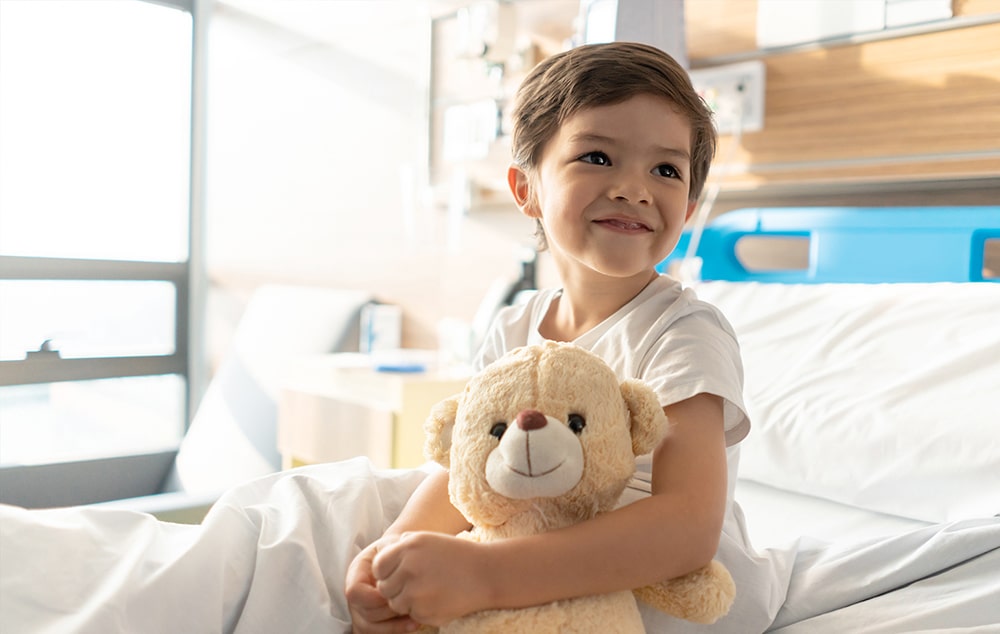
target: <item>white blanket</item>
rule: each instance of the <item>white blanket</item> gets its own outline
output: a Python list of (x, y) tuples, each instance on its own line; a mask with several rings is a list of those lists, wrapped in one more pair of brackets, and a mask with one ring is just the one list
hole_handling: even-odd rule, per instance
[(326, 633), (350, 631), (343, 589), (345, 569), (360, 549), (388, 526), (425, 473), (421, 471), (375, 471), (365, 458), (269, 476), (236, 488), (221, 499), (199, 526), (163, 523), (144, 513), (104, 508), (77, 508), (36, 511), (0, 506), (0, 633), (218, 633)]
[[(426, 470), (389, 471), (373, 469), (365, 458), (276, 474), (233, 489), (213, 508), (201, 526), (167, 524), (141, 513), (103, 508), (82, 508), (36, 511), (0, 506), (0, 632), (156, 633), (160, 632), (323, 633), (350, 631), (343, 591), (343, 573), (356, 552), (387, 528)], [(794, 560), (786, 579), (787, 597), (775, 624), (778, 632), (909, 632), (1000, 624), (1000, 518), (921, 527), (901, 535), (849, 545), (795, 544), (761, 552), (780, 571)], [(731, 621), (726, 631), (748, 632)]]

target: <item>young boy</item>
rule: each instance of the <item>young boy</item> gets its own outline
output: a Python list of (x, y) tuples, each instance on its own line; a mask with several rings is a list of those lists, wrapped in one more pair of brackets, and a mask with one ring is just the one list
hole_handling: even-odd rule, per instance
[[(576, 526), (528, 538), (479, 545), (453, 537), (470, 525), (449, 503), (447, 471), (428, 475), (385, 535), (358, 555), (348, 572), (346, 592), (356, 632), (395, 632), (415, 629), (417, 623), (440, 624), (477, 610), (531, 605), (569, 597), (627, 589), (684, 574), (719, 556), (735, 575), (739, 597), (756, 564), (732, 498), (738, 444), (750, 427), (742, 402), (742, 367), (735, 335), (723, 315), (653, 268), (673, 250), (706, 180), (716, 141), (710, 111), (693, 89), (685, 71), (660, 49), (640, 44), (619, 42), (579, 47), (544, 60), (522, 83), (513, 115), (513, 161), (507, 180), (520, 211), (534, 220), (560, 276), (563, 288), (538, 292), (526, 305), (507, 308), (497, 316), (476, 363), (481, 368), (512, 348), (545, 340), (571, 341), (602, 356), (621, 377), (645, 380), (656, 392), (672, 424), (670, 432), (649, 458), (639, 460), (637, 476), (651, 491), (605, 515)], [(743, 620), (735, 631), (763, 630), (767, 607), (760, 605), (761, 622)]]

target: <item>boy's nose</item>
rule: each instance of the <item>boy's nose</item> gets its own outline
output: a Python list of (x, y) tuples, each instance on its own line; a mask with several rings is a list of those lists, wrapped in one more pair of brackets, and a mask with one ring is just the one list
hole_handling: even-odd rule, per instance
[(641, 194), (635, 194), (630, 196), (624, 194), (620, 194), (616, 196), (616, 200), (620, 200), (624, 202), (628, 202), (638, 204), (649, 204), (648, 196)]
[(649, 191), (639, 178), (634, 177), (624, 179), (616, 184), (613, 191), (613, 196), (616, 200), (636, 204), (649, 204), (651, 199)]

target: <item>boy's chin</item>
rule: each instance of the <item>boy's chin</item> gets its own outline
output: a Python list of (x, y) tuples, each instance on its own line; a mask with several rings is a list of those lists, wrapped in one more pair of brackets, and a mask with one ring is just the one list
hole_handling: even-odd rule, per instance
[(595, 271), (605, 277), (624, 281), (638, 281), (647, 282), (658, 275), (653, 265), (647, 266), (603, 266), (595, 269)]

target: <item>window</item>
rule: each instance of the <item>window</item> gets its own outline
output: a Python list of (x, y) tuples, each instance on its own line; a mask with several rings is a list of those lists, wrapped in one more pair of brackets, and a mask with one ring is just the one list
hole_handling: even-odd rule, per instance
[(192, 2), (72, 0), (39, 2), (5, 0), (0, 8), (0, 234), (0, 467), (98, 459), (175, 451), (188, 421), (192, 285), (192, 146), (194, 19)]

